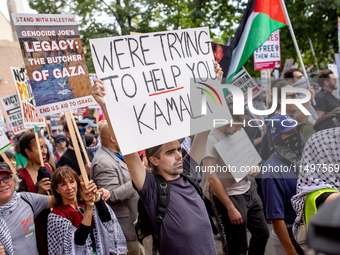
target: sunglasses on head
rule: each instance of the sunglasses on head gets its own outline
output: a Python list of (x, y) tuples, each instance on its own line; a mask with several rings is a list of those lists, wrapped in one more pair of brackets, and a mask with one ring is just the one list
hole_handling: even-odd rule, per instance
[(65, 139), (60, 139), (55, 142), (58, 144), (61, 142), (65, 142)]

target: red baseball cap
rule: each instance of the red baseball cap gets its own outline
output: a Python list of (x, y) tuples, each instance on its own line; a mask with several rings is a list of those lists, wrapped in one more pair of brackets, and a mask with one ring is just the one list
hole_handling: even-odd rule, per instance
[(10, 173), (8, 174), (13, 174), (13, 173), (10, 168), (8, 164), (4, 163), (0, 163), (0, 173), (3, 172)]

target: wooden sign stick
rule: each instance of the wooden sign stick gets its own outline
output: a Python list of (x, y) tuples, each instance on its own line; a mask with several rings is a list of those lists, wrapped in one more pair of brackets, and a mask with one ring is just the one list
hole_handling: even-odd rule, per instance
[(46, 127), (48, 134), (50, 140), (51, 138), (51, 128), (50, 130), (51, 126), (51, 121), (50, 120), (46, 120), (46, 118), (44, 117), (46, 125)]
[(44, 164), (41, 151), (39, 138), (38, 133), (39, 131), (37, 126), (35, 126), (34, 130), (35, 138), (38, 149), (39, 157), (40, 161), (40, 165), (43, 166), (44, 166)]
[[(99, 118), (98, 108), (95, 108), (94, 111), (93, 115), (96, 119), (96, 124), (99, 124)], [(97, 127), (97, 133), (99, 133), (99, 125)]]
[(80, 170), (82, 176), (85, 184), (85, 186), (87, 186), (89, 182), (88, 177), (83, 160), (75, 133), (73, 126), (72, 119), (69, 112), (68, 111), (64, 113), (65, 115), (66, 122), (68, 127), (71, 138), (71, 139), (76, 156)]
[(14, 175), (15, 174), (17, 173), (16, 170), (16, 168), (15, 170), (8, 158), (5, 153), (2, 153), (1, 155), (4, 160), (5, 163), (8, 164), (10, 168)]
[(79, 130), (74, 118), (73, 114), (70, 110), (69, 112), (74, 128), (75, 132), (78, 138), (82, 151), (83, 151), (86, 163), (87, 164), (91, 163), (90, 162), (86, 149), (84, 145), (84, 144), (83, 140), (79, 132)]

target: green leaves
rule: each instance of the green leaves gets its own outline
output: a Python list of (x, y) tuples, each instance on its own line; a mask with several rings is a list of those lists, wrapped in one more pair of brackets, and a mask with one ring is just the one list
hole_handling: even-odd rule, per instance
[[(143, 33), (205, 26), (209, 26), (213, 40), (218, 43), (225, 44), (229, 38), (233, 37), (248, 2), (239, 0), (217, 0), (213, 1), (201, 0), (97, 0), (29, 0), (30, 7), (41, 13), (72, 13), (80, 17), (80, 32), (83, 43), (87, 50), (86, 57), (90, 72), (94, 72), (89, 47), (89, 39), (118, 35), (128, 34), (132, 31)], [(334, 53), (338, 52), (338, 41), (337, 18), (340, 14), (340, 0), (285, 0), (287, 8), (306, 67), (312, 71), (316, 70), (315, 61), (308, 41), (310, 37), (321, 69), (326, 68), (328, 63), (334, 63)], [(289, 30), (286, 26), (281, 31), (281, 46), (282, 66), (287, 58), (293, 58), (298, 63), (297, 55), (291, 37)], [(247, 70), (253, 75), (259, 77), (261, 72), (255, 71), (253, 60), (251, 57), (246, 64)]]

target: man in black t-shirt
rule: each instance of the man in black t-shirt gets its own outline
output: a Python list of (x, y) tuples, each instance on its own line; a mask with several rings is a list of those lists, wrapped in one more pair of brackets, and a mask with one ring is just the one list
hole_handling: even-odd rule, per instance
[(334, 97), (333, 93), (332, 95), (333, 90), (337, 90), (336, 79), (334, 73), (330, 70), (327, 69), (322, 71), (318, 74), (318, 78), (317, 81), (321, 88), (321, 90), (317, 93), (315, 97), (316, 103), (315, 109), (319, 117), (329, 112), (338, 107), (340, 107), (340, 102), (338, 98)]

